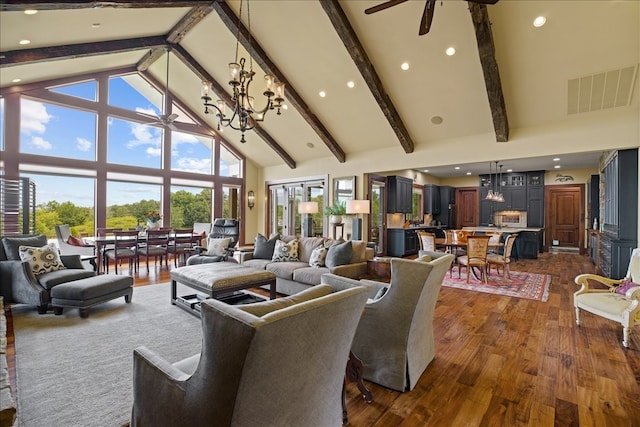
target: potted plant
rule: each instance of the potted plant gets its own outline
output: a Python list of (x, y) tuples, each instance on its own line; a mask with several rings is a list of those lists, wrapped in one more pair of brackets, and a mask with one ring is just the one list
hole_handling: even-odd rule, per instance
[(329, 222), (332, 224), (342, 224), (342, 215), (346, 215), (346, 206), (344, 202), (339, 202), (334, 205), (325, 207), (324, 214), (329, 217)]

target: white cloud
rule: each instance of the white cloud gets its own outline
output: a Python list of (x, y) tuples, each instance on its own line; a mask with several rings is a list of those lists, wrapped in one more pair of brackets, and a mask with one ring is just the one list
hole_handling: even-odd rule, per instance
[(133, 135), (134, 139), (127, 142), (127, 148), (134, 148), (141, 145), (150, 145), (154, 147), (161, 148), (161, 130), (157, 128), (140, 124), (131, 124), (131, 134)]
[[(211, 160), (207, 158), (200, 159), (183, 157), (177, 160), (177, 170), (199, 173), (211, 173)], [(176, 168), (173, 169), (176, 170)]]
[(157, 157), (161, 156), (162, 152), (161, 148), (148, 147), (146, 150), (146, 153), (151, 156)]
[(79, 137), (76, 140), (76, 145), (79, 151), (86, 152), (90, 150), (92, 146), (92, 143), (86, 139)]
[(21, 103), (21, 131), (27, 134), (40, 133), (44, 133), (46, 130), (46, 124), (54, 117), (47, 113), (44, 103), (23, 99)]
[(50, 150), (53, 148), (51, 143), (38, 136), (34, 136), (29, 143), (39, 149), (44, 150)]
[(136, 107), (135, 111), (141, 113), (153, 116), (155, 116), (157, 115), (156, 111), (152, 108), (150, 108)]

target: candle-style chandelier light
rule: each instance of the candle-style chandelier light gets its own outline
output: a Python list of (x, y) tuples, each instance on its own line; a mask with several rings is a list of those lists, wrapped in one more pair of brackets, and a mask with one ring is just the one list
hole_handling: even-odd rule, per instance
[(237, 30), (235, 62), (229, 63), (229, 84), (233, 89), (232, 100), (234, 104), (231, 113), (226, 115), (226, 102), (219, 98), (216, 103), (211, 103), (211, 96), (212, 88), (210, 82), (203, 81), (201, 96), (205, 108), (204, 114), (213, 113), (218, 117), (217, 129), (228, 127), (242, 132), (241, 143), (246, 143), (244, 136), (245, 132), (254, 128), (258, 122), (264, 121), (267, 111), (277, 109), (277, 116), (281, 114), (280, 108), (283, 104), (285, 83), (276, 81), (275, 77), (271, 75), (264, 75), (266, 88), (263, 94), (267, 99), (265, 107), (257, 110), (254, 105), (255, 98), (249, 94), (249, 88), (255, 73), (252, 68), (252, 46), (250, 12), (249, 1), (247, 0), (247, 20), (249, 36), (249, 69), (245, 70), (246, 59), (241, 57), (238, 61), (238, 55), (240, 40), (240, 32), (243, 4), (241, 0), (240, 5)]

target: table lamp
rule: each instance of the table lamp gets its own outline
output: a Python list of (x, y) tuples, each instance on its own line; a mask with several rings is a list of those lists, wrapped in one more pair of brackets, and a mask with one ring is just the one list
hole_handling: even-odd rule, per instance
[(312, 214), (318, 213), (318, 203), (313, 201), (308, 201), (306, 202), (300, 202), (298, 205), (298, 212), (303, 215), (303, 237), (313, 237), (313, 221)]
[(360, 214), (370, 214), (370, 200), (348, 200), (346, 203), (346, 214), (355, 214), (356, 216), (352, 221), (352, 240), (363, 240), (362, 223), (362, 218), (359, 217)]

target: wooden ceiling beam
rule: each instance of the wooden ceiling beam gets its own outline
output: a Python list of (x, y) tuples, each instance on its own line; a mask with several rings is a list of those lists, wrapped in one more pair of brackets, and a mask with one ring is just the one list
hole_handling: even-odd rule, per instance
[(157, 1), (149, 0), (129, 1), (131, 0), (123, 1), (116, 0), (110, 1), (70, 1), (46, 2), (35, 0), (22, 0), (20, 1), (6, 0), (0, 4), (0, 10), (5, 11), (22, 11), (28, 8), (40, 10), (54, 10), (98, 8), (156, 8), (197, 7), (211, 3), (211, 1)]
[(331, 22), (368, 86), (371, 92), (383, 113), (389, 122), (399, 141), (406, 153), (412, 153), (414, 150), (414, 143), (407, 129), (393, 103), (388, 95), (367, 54), (339, 3), (338, 0), (319, 0), (322, 6), (329, 18)]
[(469, 10), (471, 15), (475, 30), (480, 60), (482, 66), (487, 93), (492, 115), (497, 142), (507, 142), (509, 138), (509, 128), (505, 103), (497, 61), (495, 55), (495, 48), (492, 35), (491, 26), (489, 19), (486, 5), (472, 2), (469, 2)]
[[(227, 93), (226, 89), (211, 76), (185, 49), (180, 45), (176, 45), (172, 51), (201, 81), (210, 81), (213, 92), (226, 102), (227, 105), (235, 105), (231, 95)], [(286, 151), (262, 128), (256, 125), (253, 131), (266, 142), (268, 146), (274, 150), (285, 162), (291, 169), (296, 169), (296, 163)]]
[(249, 40), (251, 40), (251, 48), (254, 53), (253, 58), (266, 73), (273, 75), (280, 81), (286, 84), (285, 90), (287, 103), (295, 108), (316, 133), (339, 162), (344, 163), (346, 159), (345, 153), (323, 124), (312, 111), (295, 89), (287, 80), (285, 76), (268, 56), (262, 47), (258, 43), (255, 38), (251, 37), (248, 30), (243, 24), (238, 22), (238, 18), (230, 7), (223, 1), (216, 1), (212, 5), (228, 29), (234, 34), (239, 34), (240, 43), (249, 51)]

